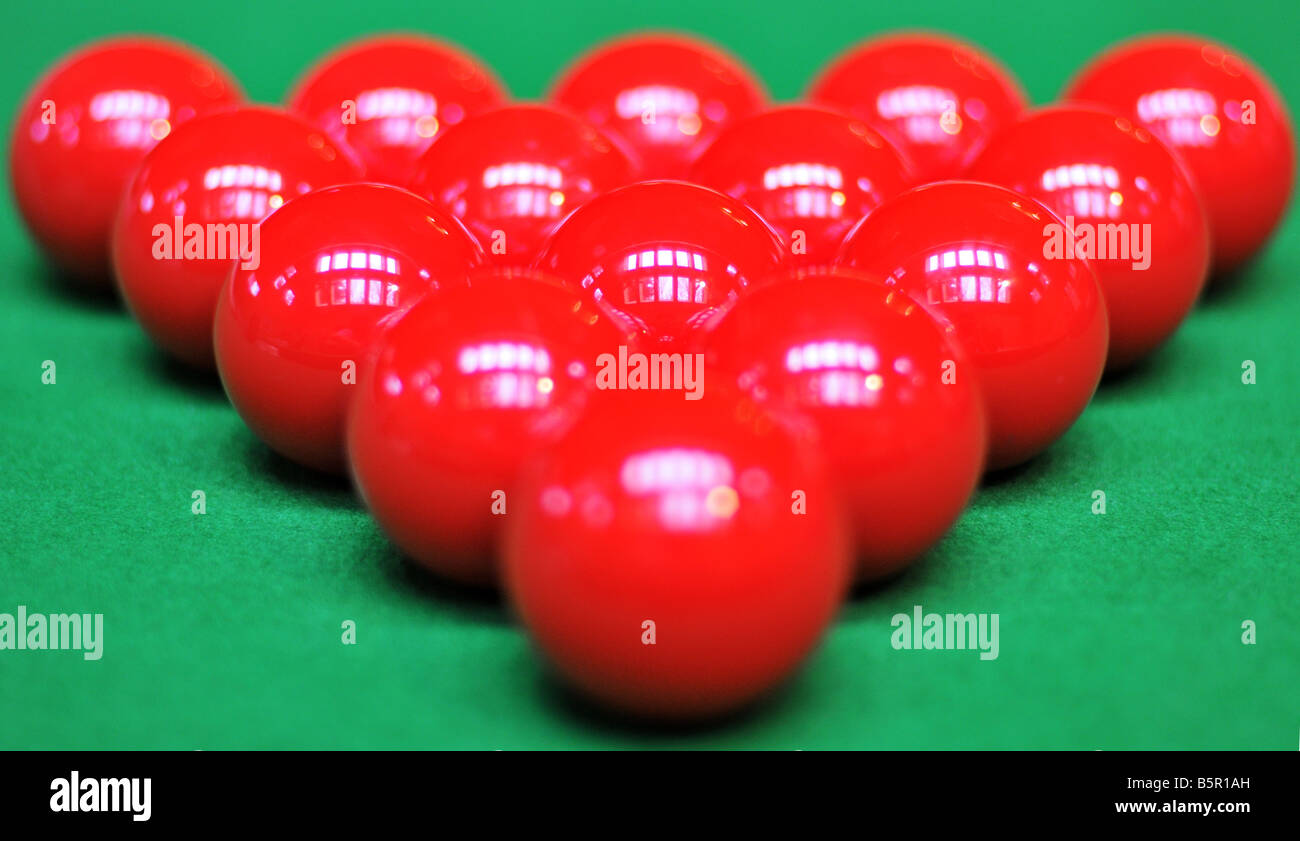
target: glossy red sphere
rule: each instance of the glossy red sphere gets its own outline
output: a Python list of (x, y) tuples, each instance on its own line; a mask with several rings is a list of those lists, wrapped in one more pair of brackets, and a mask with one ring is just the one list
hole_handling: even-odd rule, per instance
[(1209, 235), (1203, 208), (1187, 173), (1166, 145), (1129, 119), (1104, 110), (1059, 105), (1035, 113), (996, 136), (969, 171), (969, 178), (1005, 186), (1041, 201), (1065, 223), (1056, 229), (1060, 249), (1089, 260), (1101, 284), (1107, 307), (1110, 335), (1107, 368), (1113, 370), (1125, 367), (1150, 353), (1170, 336), (1189, 313), (1204, 284), (1209, 266)]
[(964, 367), (964, 361), (942, 326), (917, 303), (878, 276), (844, 267), (823, 273), (783, 276), (749, 291), (707, 334), (704, 366), (711, 380), (742, 390), (758, 404), (793, 408), (810, 422), (845, 501), (857, 547), (859, 579), (873, 579), (898, 571), (934, 545), (962, 512), (982, 473), (987, 443), (982, 403), (973, 377), (944, 378), (945, 366)]
[(502, 83), (486, 65), (460, 48), (436, 39), (415, 35), (389, 35), (361, 38), (325, 56), (300, 79), (288, 97), (288, 107), (357, 151), (365, 164), (368, 179), (406, 186), (412, 165), (445, 129), (506, 102), (508, 95)]
[(260, 221), (286, 201), (317, 188), (361, 179), (361, 168), (350, 152), (334, 144), (318, 129), (278, 109), (252, 105), (201, 117), (177, 129), (148, 154), (122, 199), (113, 236), (114, 269), (119, 289), (132, 313), (157, 344), (192, 366), (213, 368), (212, 320), (220, 291), (235, 259), (254, 269), (260, 258)]
[(1228, 272), (1240, 266), (1261, 248), (1278, 225), (1286, 209), (1295, 180), (1295, 135), (1287, 109), (1277, 90), (1260, 69), (1232, 50), (1207, 39), (1191, 36), (1165, 35), (1137, 38), (1114, 47), (1092, 60), (1066, 88), (1063, 95), (1067, 100), (1101, 104), (1136, 120), (1173, 148), (1187, 166), (1203, 198), (1209, 218), (1215, 272)]
[(707, 188), (679, 181), (641, 182), (600, 196), (577, 210), (560, 225), (539, 254), (537, 266), (574, 284), (592, 301), (645, 330), (654, 340), (671, 341), (684, 339), (715, 310), (730, 305), (749, 283), (777, 269), (785, 257), (779, 237), (770, 226), (742, 202)]
[(350, 409), (348, 450), (354, 478), (371, 514), (406, 554), (437, 573), (472, 584), (495, 584), (497, 531), (521, 500), (514, 494), (517, 475), (526, 458), (563, 435), (589, 403), (596, 388), (594, 369), (601, 354), (615, 354), (632, 339), (556, 279), (507, 269), (485, 269), (472, 274), (468, 288), (442, 290), (423, 299), (387, 329), (377, 345), (377, 361), (366, 370)]
[(356, 392), (356, 377), (383, 325), (431, 290), (465, 284), (470, 268), (482, 262), (482, 250), (459, 222), (415, 195), (395, 187), (373, 184), (356, 184), (325, 188), (288, 202), (261, 223), (261, 261), (254, 270), (236, 266), (219, 299), (214, 326), (217, 367), (227, 394), (249, 428), (273, 449), (295, 461), (324, 471), (341, 472), (344, 467), (344, 428), (346, 404)]
[(634, 167), (628, 156), (598, 130), (565, 111), (542, 105), (509, 106), (468, 120), (443, 135), (415, 165), (411, 189), (459, 217), (478, 238), (492, 260), (511, 265), (527, 265), (535, 259), (544, 239), (567, 214), (596, 196), (633, 181)]
[(1020, 463), (1043, 451), (1068, 430), (1090, 401), (1103, 370), (1107, 351), (1107, 321), (1101, 290), (1091, 267), (1082, 259), (1047, 255), (1051, 226), (1061, 223), (1045, 206), (1021, 194), (994, 185), (956, 181), (924, 185), (885, 203), (849, 233), (840, 257), (844, 264), (873, 271), (926, 307), (948, 327), (970, 364), (953, 368), (957, 379), (971, 375), (978, 381), (989, 423), (990, 445), (987, 466), (995, 470)]
[(49, 258), (70, 276), (84, 284), (106, 286), (111, 282), (109, 247), (112, 224), (126, 184), (147, 152), (173, 129), (196, 116), (241, 102), (244, 94), (235, 80), (214, 60), (183, 44), (158, 38), (130, 37), (98, 41), (65, 57), (29, 91), (16, 117), (10, 147), (10, 178), (15, 199), (27, 227)]
[(812, 102), (836, 108), (862, 120), (890, 140), (913, 164), (919, 182), (957, 177), (994, 134), (1017, 119), (1027, 106), (1027, 99), (1017, 80), (996, 59), (969, 43), (943, 35), (923, 33), (895, 33), (865, 41), (837, 57), (811, 85), (806, 95)]
[(504, 565), (506, 587), (521, 619), (540, 648), (569, 681), (606, 706), (644, 716), (682, 718), (717, 715), (745, 705), (787, 677), (812, 648), (838, 609), (850, 571), (844, 527), (833, 490), (806, 444), (760, 408), (719, 388), (708, 388), (702, 400), (686, 401), (679, 392), (619, 392), (598, 403), (521, 483), (517, 503), (509, 517)]
[(693, 167), (691, 180), (719, 190), (749, 204), (780, 233), (796, 264), (830, 264), (849, 228), (885, 200), (911, 186), (911, 171), (896, 149), (861, 120), (819, 108), (804, 106), (781, 106), (738, 121), (727, 127)]
[(740, 60), (706, 41), (678, 34), (643, 34), (613, 40), (579, 58), (559, 79), (549, 96), (551, 102), (567, 108), (603, 130), (627, 142), (639, 158), (643, 178), (685, 178), (692, 163), (728, 123), (762, 109), (768, 98), (762, 84)]

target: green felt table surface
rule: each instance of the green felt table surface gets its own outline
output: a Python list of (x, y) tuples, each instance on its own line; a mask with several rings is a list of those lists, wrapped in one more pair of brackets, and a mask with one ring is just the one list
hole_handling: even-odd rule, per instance
[[(1212, 291), (1173, 340), (1136, 372), (1105, 383), (1077, 425), (1045, 457), (982, 488), (950, 535), (902, 579), (854, 595), (807, 666), (786, 689), (746, 715), (691, 730), (648, 728), (592, 712), (559, 691), (503, 603), (434, 583), (406, 568), (348, 488), (275, 459), (246, 431), (216, 382), (166, 363), (116, 302), (80, 298), (54, 286), (7, 198), (0, 202), (0, 611), (103, 613), (104, 657), (93, 663), (72, 652), (0, 651), (0, 748), (598, 748), (626, 746), (820, 748), (1295, 748), (1300, 730), (1300, 506), (1298, 502), (1300, 390), (1300, 214), (1292, 213), (1262, 256), (1232, 286)], [(0, 104), (9, 121), (24, 90), (54, 58), (85, 40), (112, 33), (149, 30), (187, 39), (224, 61), (257, 100), (276, 101), (311, 59), (350, 37), (377, 30), (418, 29), (458, 41), (491, 63), (519, 97), (539, 97), (565, 62), (601, 38), (647, 25), (696, 31), (727, 45), (757, 69), (777, 98), (793, 99), (827, 58), (864, 35), (903, 26), (945, 29), (981, 42), (1019, 74), (1035, 102), (1049, 102), (1075, 68), (1106, 44), (1140, 31), (1197, 30), (1236, 46), (1267, 69), (1297, 113), (1300, 97), (1294, 2), (1103, 0), (1093, 3), (775, 3), (764, 0), (669, 0), (632, 4), (554, 0), (542, 3), (280, 2), (43, 2), (6, 5), (0, 36)], [(897, 651), (890, 645), (891, 616), (923, 610), (1000, 615), (1000, 654), (986, 662), (970, 651)], [(41, 384), (42, 361), (57, 361), (57, 384)], [(1242, 384), (1243, 360), (1257, 363), (1257, 384)], [(207, 514), (190, 513), (195, 489), (206, 492)], [(356, 622), (356, 645), (341, 644), (343, 621)], [(1107, 494), (1106, 514), (1091, 513), (1096, 489)], [(1256, 623), (1255, 644), (1242, 643), (1246, 621)]]

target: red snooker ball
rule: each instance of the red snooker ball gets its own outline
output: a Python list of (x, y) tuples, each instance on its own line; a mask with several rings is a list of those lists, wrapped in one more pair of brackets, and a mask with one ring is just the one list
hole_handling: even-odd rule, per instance
[(280, 110), (262, 106), (248, 106), (201, 117), (177, 129), (150, 152), (125, 193), (113, 235), (113, 261), (118, 286), (130, 310), (153, 340), (170, 353), (195, 367), (214, 368), (212, 326), (218, 295), (235, 259), (254, 267), (260, 256), (258, 222), (286, 201), (316, 188), (361, 179), (361, 167), (351, 152), (334, 144), (320, 130)]
[(722, 714), (747, 704), (787, 677), (811, 650), (837, 610), (850, 574), (847, 541), (835, 496), (809, 446), (754, 403), (710, 387), (699, 401), (686, 401), (680, 392), (620, 392), (598, 402), (521, 482), (517, 503), (508, 518), (504, 570), (505, 587), (526, 628), (543, 652), (569, 682), (608, 707), (644, 716), (682, 719)]
[(664, 342), (684, 339), (712, 313), (734, 301), (748, 283), (775, 270), (786, 257), (778, 235), (756, 213), (740, 201), (705, 187), (674, 181), (640, 182), (605, 194), (580, 207), (557, 228), (538, 257), (537, 266), (579, 287), (588, 299)]
[(704, 364), (713, 379), (744, 391), (758, 404), (793, 407), (810, 421), (844, 500), (856, 539), (859, 579), (875, 579), (895, 572), (919, 557), (940, 539), (964, 509), (982, 473), (987, 441), (982, 404), (973, 377), (944, 375), (966, 366), (943, 326), (903, 293), (869, 273), (843, 268), (824, 273), (784, 276), (759, 286), (739, 301), (707, 334)]
[(1101, 284), (1107, 308), (1110, 333), (1107, 369), (1121, 369), (1146, 356), (1167, 339), (1189, 313), (1204, 284), (1209, 266), (1209, 235), (1203, 209), (1188, 174), (1169, 149), (1144, 128), (1113, 112), (1074, 106), (1058, 106), (1038, 111), (995, 137), (968, 173), (973, 179), (1002, 185), (1039, 200), (1062, 220), (1060, 245), (1089, 260)]
[(366, 370), (351, 406), (348, 433), (351, 470), (369, 510), (388, 535), (412, 559), (441, 574), (473, 585), (495, 585), (497, 570), (493, 556), (498, 529), (521, 499), (515, 495), (515, 479), (526, 458), (563, 435), (591, 400), (596, 384), (593, 369), (600, 354), (613, 353), (632, 339), (558, 281), (532, 272), (493, 268), (471, 274), (470, 287), (444, 290), (426, 297), (395, 322), (380, 339), (375, 363)]
[(841, 263), (879, 273), (945, 323), (970, 362), (965, 370), (957, 366), (956, 377), (973, 376), (980, 387), (989, 423), (990, 445), (987, 468), (998, 469), (1020, 464), (1049, 447), (1074, 423), (1093, 395), (1106, 361), (1108, 329), (1101, 289), (1091, 268), (1084, 259), (1049, 255), (1050, 227), (1061, 222), (1038, 201), (1001, 187), (973, 182), (949, 181), (919, 187), (885, 203), (850, 232), (841, 253)]
[(1222, 274), (1240, 266), (1259, 250), (1279, 224), (1287, 206), (1295, 178), (1295, 135), (1285, 104), (1273, 85), (1259, 68), (1230, 49), (1204, 38), (1180, 34), (1141, 37), (1118, 45), (1094, 58), (1067, 87), (1062, 97), (1070, 101), (1097, 103), (1132, 118), (1173, 148), (1187, 166), (1204, 201), (1210, 224), (1214, 270)]
[(356, 376), (382, 327), (430, 290), (465, 284), (470, 268), (482, 262), (482, 250), (458, 221), (413, 194), (395, 187), (373, 184), (352, 184), (321, 189), (289, 202), (262, 222), (260, 265), (251, 269), (236, 265), (219, 298), (214, 325), (216, 361), (224, 388), (240, 415), (253, 432), (279, 454), (322, 471), (344, 471), (344, 427), (346, 404), (356, 391)]
[(685, 178), (692, 163), (729, 122), (755, 112), (767, 103), (767, 94), (761, 82), (738, 58), (701, 39), (677, 34), (655, 33), (636, 35), (613, 40), (584, 55), (566, 69), (548, 97), (555, 104), (566, 107), (598, 127), (627, 142), (638, 154), (644, 178)]
[(794, 262), (804, 264), (830, 264), (849, 228), (887, 198), (902, 192), (911, 185), (910, 168), (895, 148), (860, 120), (819, 108), (795, 105), (781, 106), (740, 120), (727, 127), (693, 167), (691, 181), (715, 188), (750, 205), (781, 234)]
[(110, 237), (113, 220), (127, 182), (147, 152), (176, 127), (197, 116), (243, 101), (243, 93), (237, 82), (214, 60), (183, 44), (158, 38), (128, 37), (98, 41), (65, 57), (28, 92), (15, 121), (10, 147), (10, 179), (20, 213), (30, 231), (48, 257), (67, 274), (84, 285), (105, 286), (110, 283)]
[(806, 97), (815, 103), (838, 109), (866, 122), (893, 143), (914, 165), (919, 182), (957, 177), (994, 134), (1013, 121), (1027, 108), (1027, 99), (1019, 83), (1003, 65), (976, 46), (954, 38), (937, 34), (904, 32), (889, 34), (860, 43), (833, 60), (810, 86)]
[(457, 47), (436, 39), (415, 35), (387, 35), (361, 38), (325, 56), (300, 79), (288, 97), (288, 107), (358, 152), (364, 162), (368, 179), (406, 187), (412, 165), (445, 129), (506, 102), (508, 95), (503, 85), (487, 65)]
[(633, 164), (626, 154), (594, 127), (564, 111), (543, 105), (521, 105), (505, 107), (469, 120), (445, 133), (415, 164), (411, 189), (459, 217), (478, 238), (492, 259), (514, 266), (533, 262), (544, 239), (567, 214), (590, 199), (633, 181)]

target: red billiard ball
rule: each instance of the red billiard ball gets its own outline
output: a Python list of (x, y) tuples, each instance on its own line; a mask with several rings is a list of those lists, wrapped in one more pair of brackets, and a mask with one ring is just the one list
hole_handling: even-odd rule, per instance
[(65, 57), (28, 92), (15, 121), (10, 148), (10, 178), (17, 206), (30, 232), (48, 257), (72, 278), (86, 285), (107, 286), (111, 281), (109, 248), (112, 225), (125, 185), (147, 152), (173, 129), (196, 116), (241, 102), (244, 94), (236, 81), (214, 60), (185, 45), (160, 38), (130, 37), (97, 41)]
[(742, 119), (727, 127), (695, 164), (690, 180), (719, 190), (749, 204), (781, 234), (794, 262), (802, 264), (830, 264), (850, 227), (886, 199), (911, 187), (910, 168), (895, 148), (861, 120), (816, 107), (782, 106)]
[(323, 188), (288, 202), (261, 223), (260, 262), (255, 269), (236, 265), (221, 292), (215, 317), (214, 340), (218, 372), (231, 402), (253, 432), (279, 454), (324, 472), (342, 472), (344, 468), (344, 427), (346, 403), (355, 393), (357, 372), (363, 369), (373, 341), (385, 325), (426, 293), (466, 284), (469, 270), (483, 261), (481, 248), (459, 222), (417, 196), (399, 188), (375, 184), (353, 184)]
[(278, 109), (251, 105), (201, 117), (177, 129), (149, 152), (123, 197), (112, 239), (114, 268), (118, 286), (129, 309), (155, 342), (173, 355), (196, 367), (213, 368), (212, 322), (218, 296), (234, 259), (254, 267), (259, 259), (260, 233), (256, 224), (288, 200), (316, 188), (361, 179), (361, 167), (351, 152), (333, 143), (320, 130)]
[(1110, 335), (1107, 369), (1116, 370), (1133, 364), (1164, 342), (1189, 313), (1205, 282), (1209, 266), (1209, 236), (1204, 210), (1187, 172), (1168, 147), (1127, 117), (1090, 107), (1058, 106), (1038, 111), (995, 137), (970, 169), (969, 178), (1005, 186), (1041, 201), (1065, 223), (1057, 229), (1060, 247), (1089, 260), (1101, 284), (1107, 308)]
[(1014, 76), (998, 61), (974, 45), (945, 35), (921, 33), (893, 33), (860, 43), (833, 60), (808, 89), (807, 96), (812, 102), (844, 111), (864, 121), (891, 141), (914, 165), (919, 182), (957, 177), (994, 134), (1018, 118), (1027, 106), (1027, 98)]
[(1210, 224), (1212, 257), (1215, 273), (1231, 272), (1255, 254), (1278, 226), (1288, 203), (1295, 177), (1295, 135), (1287, 109), (1278, 91), (1258, 67), (1228, 48), (1200, 36), (1162, 35), (1137, 38), (1112, 48), (1091, 61), (1067, 87), (1062, 97), (1070, 101), (1098, 103), (1130, 117), (1168, 143), (1186, 164), (1204, 201)]
[(1100, 286), (1089, 264), (1081, 258), (1051, 254), (1051, 226), (1062, 224), (1047, 208), (1027, 196), (997, 186), (973, 182), (951, 181), (921, 186), (884, 203), (850, 232), (841, 251), (841, 263), (875, 272), (927, 308), (948, 327), (969, 361), (968, 370), (957, 365), (956, 377), (973, 376), (980, 387), (989, 423), (990, 444), (987, 467), (994, 470), (1020, 464), (1044, 450), (1068, 430), (1092, 397), (1104, 367), (1108, 336), (1106, 314)]
[(850, 574), (846, 534), (834, 493), (808, 443), (751, 401), (730, 397), (725, 389), (708, 387), (699, 401), (684, 400), (681, 392), (609, 392), (521, 479), (518, 501), (507, 518), (503, 581), (514, 607), (541, 650), (569, 682), (605, 706), (643, 716), (680, 719), (719, 715), (751, 702), (789, 675), (811, 650), (837, 610)]
[(597, 386), (594, 369), (600, 356), (632, 343), (634, 338), (582, 301), (560, 281), (527, 271), (491, 267), (471, 274), (469, 288), (447, 289), (425, 297), (387, 329), (377, 344), (377, 356), (360, 381), (349, 412), (348, 447), (352, 473), (370, 512), (409, 557), (440, 574), (475, 585), (495, 584), (497, 571), (494, 555), (498, 529), (520, 501), (513, 488), (524, 459), (561, 437), (589, 403)]
[(844, 499), (856, 541), (859, 579), (873, 579), (896, 572), (934, 545), (962, 512), (981, 476), (987, 444), (983, 406), (973, 377), (956, 375), (966, 364), (943, 326), (918, 304), (877, 275), (841, 267), (827, 272), (791, 274), (757, 285), (706, 333), (704, 365), (712, 380), (744, 391), (756, 404), (792, 407), (810, 422)]
[(569, 212), (596, 196), (633, 181), (633, 164), (626, 154), (597, 129), (565, 111), (544, 105), (508, 106), (471, 119), (447, 132), (416, 162), (411, 189), (459, 217), (478, 238), (491, 259), (514, 266), (533, 262), (544, 239)]
[(446, 128), (504, 103), (509, 98), (506, 89), (490, 68), (458, 47), (433, 38), (415, 35), (387, 35), (362, 38), (347, 44), (322, 58), (299, 80), (288, 97), (288, 107), (358, 152), (366, 167), (368, 179), (406, 187), (412, 165)]
[(692, 163), (729, 122), (760, 110), (767, 102), (767, 94), (760, 80), (737, 58), (704, 40), (679, 34), (653, 33), (635, 35), (613, 40), (584, 55), (567, 68), (548, 97), (555, 104), (566, 107), (603, 130), (626, 141), (638, 154), (643, 178), (685, 178)]
[(593, 199), (564, 220), (547, 242), (537, 260), (537, 267), (560, 277), (580, 288), (589, 299), (662, 341), (684, 340), (711, 313), (732, 303), (749, 283), (777, 269), (786, 257), (778, 235), (755, 212), (736, 199), (702, 186), (672, 181), (655, 181), (629, 185)]

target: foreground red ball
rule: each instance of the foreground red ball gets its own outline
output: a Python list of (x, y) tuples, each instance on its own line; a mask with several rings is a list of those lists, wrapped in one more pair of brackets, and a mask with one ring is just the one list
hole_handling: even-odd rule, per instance
[(1261, 249), (1284, 215), (1295, 180), (1295, 135), (1288, 111), (1277, 90), (1260, 69), (1228, 48), (1207, 39), (1192, 36), (1162, 35), (1135, 39), (1116, 46), (1091, 61), (1067, 87), (1062, 97), (1072, 101), (1096, 103), (1131, 117), (1172, 147), (1189, 169), (1205, 203), (1211, 230), (1213, 264), (1216, 272), (1231, 272)]
[(457, 216), (478, 238), (492, 259), (511, 265), (525, 265), (533, 262), (544, 239), (567, 214), (596, 196), (633, 181), (634, 167), (628, 156), (598, 130), (569, 113), (541, 105), (508, 106), (471, 119), (447, 132), (414, 166), (411, 189)]
[(781, 106), (738, 121), (726, 128), (693, 168), (691, 181), (715, 188), (748, 204), (777, 229), (796, 264), (830, 264), (849, 228), (884, 200), (910, 187), (910, 170), (896, 149), (862, 121), (816, 107)]
[(369, 510), (388, 535), (410, 558), (443, 575), (478, 586), (496, 583), (495, 553), (498, 529), (519, 502), (513, 487), (524, 459), (562, 436), (586, 407), (596, 387), (594, 368), (599, 357), (633, 340), (556, 280), (532, 273), (486, 268), (471, 275), (469, 288), (443, 290), (427, 296), (389, 328), (379, 341), (376, 362), (366, 370), (350, 410), (348, 451), (353, 475)]
[(717, 309), (729, 306), (751, 281), (762, 277), (779, 267), (786, 256), (778, 235), (755, 212), (736, 199), (707, 188), (681, 182), (661, 181), (633, 184), (596, 198), (576, 211), (558, 227), (537, 259), (537, 266), (574, 284), (589, 300), (644, 330), (654, 339), (666, 342), (683, 340)]
[(344, 471), (344, 428), (346, 405), (355, 393), (356, 376), (384, 325), (430, 290), (465, 284), (470, 268), (482, 262), (482, 250), (460, 223), (415, 195), (395, 187), (373, 184), (353, 184), (322, 189), (291, 201), (261, 224), (261, 260), (253, 270), (236, 265), (219, 299), (214, 325), (216, 361), (224, 388), (243, 420), (258, 437), (285, 457), (323, 471)]
[(914, 165), (918, 182), (958, 177), (993, 135), (1018, 118), (1027, 106), (1027, 98), (1015, 77), (993, 57), (971, 44), (944, 35), (921, 33), (893, 33), (860, 43), (836, 58), (808, 88), (807, 97), (813, 102), (835, 108), (864, 121), (891, 141)]
[(123, 198), (113, 237), (113, 260), (118, 286), (131, 312), (154, 341), (174, 356), (198, 368), (214, 367), (212, 327), (217, 298), (235, 259), (253, 269), (260, 258), (260, 234), (256, 224), (286, 201), (317, 188), (361, 179), (361, 168), (349, 151), (335, 145), (318, 129), (277, 109), (253, 105), (195, 119), (173, 132), (149, 153)]
[(965, 367), (942, 326), (915, 302), (876, 275), (842, 268), (826, 273), (786, 276), (758, 286), (742, 299), (707, 334), (704, 364), (713, 380), (745, 391), (757, 404), (792, 407), (811, 422), (843, 497), (856, 539), (858, 578), (865, 580), (892, 574), (918, 558), (940, 539), (964, 509), (982, 473), (987, 441), (982, 405), (973, 377), (945, 377), (946, 368)]
[(110, 234), (124, 188), (147, 152), (173, 129), (196, 116), (241, 102), (244, 94), (235, 80), (216, 61), (182, 44), (158, 38), (128, 37), (99, 41), (67, 56), (41, 79), (26, 96), (15, 121), (10, 148), (10, 178), (15, 199), (27, 227), (49, 258), (73, 279), (93, 287), (110, 285)]
[(948, 327), (970, 364), (954, 368), (957, 379), (972, 375), (978, 382), (988, 418), (990, 442), (987, 466), (993, 470), (1016, 465), (1043, 451), (1068, 430), (1090, 401), (1103, 371), (1107, 350), (1107, 321), (1101, 290), (1090, 266), (1083, 259), (1046, 256), (1051, 227), (1061, 223), (1045, 206), (1019, 193), (984, 183), (951, 181), (919, 187), (885, 203), (849, 233), (840, 257), (844, 264), (873, 271), (923, 305)]
[(750, 402), (730, 397), (724, 388), (709, 388), (701, 401), (686, 401), (680, 392), (622, 392), (598, 403), (523, 481), (508, 523), (504, 567), (506, 587), (522, 621), (545, 655), (570, 682), (604, 705), (639, 715), (678, 719), (722, 714), (749, 703), (787, 677), (812, 648), (836, 612), (849, 578), (847, 543), (835, 496), (813, 454), (780, 423)]
[(288, 107), (358, 152), (364, 162), (368, 179), (405, 186), (414, 162), (446, 128), (506, 102), (508, 92), (488, 66), (457, 47), (433, 38), (414, 35), (386, 35), (355, 40), (324, 57), (300, 79), (288, 98)]
[(757, 111), (767, 103), (767, 94), (760, 81), (736, 57), (701, 39), (675, 34), (644, 34), (614, 40), (577, 59), (565, 72), (551, 91), (549, 100), (571, 111), (627, 143), (637, 153), (643, 178), (686, 178), (691, 165), (729, 122)]
[(1110, 334), (1107, 368), (1121, 369), (1148, 355), (1171, 335), (1189, 313), (1204, 284), (1209, 268), (1209, 235), (1203, 208), (1187, 173), (1168, 148), (1146, 130), (1111, 111), (1060, 105), (1034, 113), (995, 138), (969, 171), (970, 178), (1002, 185), (1041, 201), (1064, 222), (1054, 230), (1061, 249), (1089, 260), (1101, 284), (1107, 308)]

